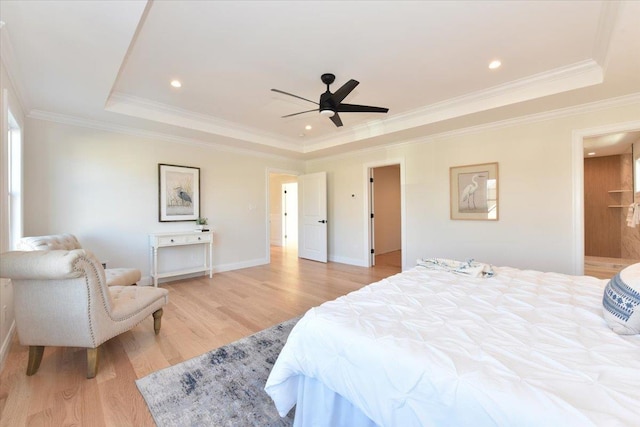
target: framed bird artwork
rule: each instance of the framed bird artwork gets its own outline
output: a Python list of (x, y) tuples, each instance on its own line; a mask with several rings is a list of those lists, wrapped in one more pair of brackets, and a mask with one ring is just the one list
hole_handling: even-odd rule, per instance
[(498, 162), (472, 165), (450, 167), (450, 218), (454, 220), (498, 220)]
[(193, 221), (200, 217), (200, 168), (167, 164), (158, 164), (159, 182), (159, 222), (187, 221)]

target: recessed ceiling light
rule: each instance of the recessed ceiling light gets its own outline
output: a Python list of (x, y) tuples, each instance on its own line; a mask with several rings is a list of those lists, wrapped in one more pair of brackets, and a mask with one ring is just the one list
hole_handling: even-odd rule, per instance
[(307, 130), (311, 130), (312, 128), (312, 126), (310, 125), (306, 125), (305, 128)]
[(591, 152), (587, 153), (589, 156), (592, 156), (596, 154), (596, 152)]
[(182, 85), (180, 81), (178, 80), (172, 80), (170, 84), (171, 84), (172, 87), (176, 88), (180, 88)]
[(496, 69), (500, 67), (501, 65), (501, 61), (499, 60), (494, 60), (490, 62), (489, 67), (491, 69)]

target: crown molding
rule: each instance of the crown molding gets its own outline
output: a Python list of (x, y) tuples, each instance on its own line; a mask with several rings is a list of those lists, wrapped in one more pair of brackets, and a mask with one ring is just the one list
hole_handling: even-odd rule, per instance
[(20, 79), (16, 78), (16, 63), (12, 45), (5, 22), (0, 21), (3, 25), (0, 25), (0, 59), (3, 64), (10, 83), (15, 93), (23, 113), (29, 111), (30, 101)]
[(593, 59), (600, 64), (605, 72), (608, 67), (610, 47), (612, 38), (615, 27), (616, 28), (621, 11), (623, 8), (620, 1), (607, 1), (603, 3), (593, 48)]
[(563, 118), (582, 114), (586, 114), (612, 108), (622, 107), (638, 103), (640, 103), (640, 92), (627, 95), (573, 106), (528, 115), (474, 126), (441, 133), (437, 137), (442, 138), (480, 132), (509, 127)]
[(105, 106), (105, 110), (195, 130), (264, 145), (279, 149), (302, 153), (299, 142), (290, 141), (280, 136), (270, 134), (245, 127), (232, 122), (195, 112), (174, 107), (142, 98), (116, 92), (110, 96)]
[(412, 139), (380, 145), (375, 147), (353, 150), (349, 152), (314, 158), (300, 159), (293, 156), (286, 156), (240, 148), (162, 133), (150, 131), (93, 120), (38, 110), (31, 111), (27, 116), (31, 118), (75, 126), (130, 135), (153, 140), (161, 140), (179, 144), (209, 148), (227, 152), (281, 160), (301, 160), (307, 162), (323, 161), (333, 158), (343, 158), (351, 156), (359, 156), (366, 153), (420, 143), (432, 142), (438, 139), (448, 138), (520, 125), (527, 124), (594, 112), (605, 109), (615, 108), (640, 103), (640, 92), (590, 103), (499, 121), (454, 130)]
[[(310, 159), (307, 162), (324, 161), (334, 158), (342, 158), (361, 155), (367, 153), (416, 144), (432, 142), (438, 140), (510, 127), (563, 118), (582, 114), (586, 114), (612, 108), (624, 107), (629, 105), (640, 104), (640, 91), (631, 94), (599, 101), (524, 116), (472, 126), (406, 140), (399, 142), (380, 145), (375, 147), (365, 148), (348, 152)], [(614, 124), (608, 127), (598, 127), (603, 133), (610, 133), (615, 129), (632, 127), (639, 122), (634, 122)], [(593, 134), (594, 130), (587, 130)], [(613, 129), (608, 132), (607, 129)]]
[(160, 140), (178, 144), (193, 146), (238, 154), (249, 155), (254, 157), (267, 158), (271, 158), (279, 160), (301, 160), (291, 156), (287, 156), (247, 149), (235, 147), (228, 145), (204, 141), (193, 138), (187, 138), (161, 132), (149, 131), (95, 120), (91, 120), (82, 118), (39, 110), (31, 110), (27, 116), (29, 118), (47, 121), (74, 126), (88, 128), (103, 131), (118, 133), (153, 140)]
[(366, 123), (355, 127), (337, 137), (332, 137), (321, 140), (309, 141), (305, 146), (305, 153), (334, 147), (346, 143), (405, 130), (512, 104), (602, 83), (604, 77), (602, 68), (593, 58), (563, 67), (500, 85), (484, 90), (443, 101), (388, 118)]

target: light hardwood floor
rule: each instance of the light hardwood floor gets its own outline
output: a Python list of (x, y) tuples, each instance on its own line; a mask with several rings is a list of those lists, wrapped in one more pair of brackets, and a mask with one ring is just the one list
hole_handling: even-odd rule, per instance
[(95, 379), (86, 379), (86, 351), (78, 348), (46, 348), (39, 371), (32, 377), (25, 376), (29, 348), (21, 346), (15, 336), (0, 379), (0, 426), (153, 426), (154, 422), (133, 381), (152, 372), (181, 362), (301, 314), (313, 307), (400, 271), (396, 254), (376, 259), (376, 268), (364, 268), (335, 263), (324, 264), (298, 259), (295, 250), (272, 248), (270, 265), (214, 274), (213, 279), (202, 277), (162, 284), (169, 292), (170, 303), (165, 307), (160, 335), (154, 336), (151, 316), (132, 330), (110, 340), (101, 346), (98, 373)]
[(619, 258), (613, 258), (589, 256), (585, 256), (584, 267), (584, 274), (603, 279), (609, 279), (626, 267), (627, 266), (639, 262), (639, 260)]

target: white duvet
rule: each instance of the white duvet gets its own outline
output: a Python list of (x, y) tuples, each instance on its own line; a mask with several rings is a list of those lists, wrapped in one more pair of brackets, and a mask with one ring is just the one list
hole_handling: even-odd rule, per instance
[(606, 281), (593, 278), (521, 270), (505, 267), (495, 269), (496, 276), (488, 279), (464, 277), (450, 273), (416, 267), (310, 310), (294, 328), (269, 377), (265, 388), (274, 401), (280, 414), (286, 414), (296, 402), (299, 376), (314, 378), (349, 401), (379, 426), (640, 426), (640, 336), (619, 336), (607, 327), (602, 317), (602, 294)]

